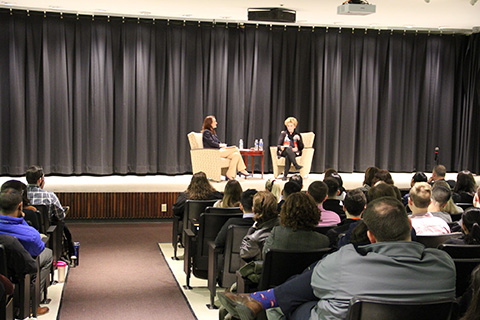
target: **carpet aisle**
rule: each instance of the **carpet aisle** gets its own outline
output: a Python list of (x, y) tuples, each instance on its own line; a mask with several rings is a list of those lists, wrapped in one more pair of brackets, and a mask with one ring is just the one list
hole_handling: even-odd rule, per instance
[(65, 288), (59, 319), (65, 320), (90, 319), (167, 319), (171, 320), (178, 319), (186, 320), (195, 319), (159, 251), (157, 242), (170, 242), (172, 223), (154, 222), (146, 223), (86, 223), (82, 224), (72, 223), (68, 225), (75, 240), (80, 242), (80, 265), (69, 272), (68, 278)]

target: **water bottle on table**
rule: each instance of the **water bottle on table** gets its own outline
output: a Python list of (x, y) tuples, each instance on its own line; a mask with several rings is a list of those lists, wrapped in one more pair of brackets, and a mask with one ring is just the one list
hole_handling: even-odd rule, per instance
[(259, 143), (258, 139), (255, 139), (254, 146), (254, 150), (258, 150), (259, 148)]
[(262, 151), (263, 151), (263, 139), (260, 139), (259, 144), (259, 150)]
[(241, 151), (244, 147), (243, 142), (243, 139), (240, 139), (239, 142), (239, 146), (238, 147)]

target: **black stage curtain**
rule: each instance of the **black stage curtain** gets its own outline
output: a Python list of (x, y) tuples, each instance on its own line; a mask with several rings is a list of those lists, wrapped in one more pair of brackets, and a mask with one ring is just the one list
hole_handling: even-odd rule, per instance
[[(433, 150), (440, 146), (440, 161), (450, 170), (469, 169), (480, 173), (479, 139), (480, 35), (447, 35), (394, 31), (286, 27), (258, 25), (233, 25), (190, 22), (143, 20), (18, 11), (0, 11), (0, 31), (1, 174), (21, 175), (30, 164), (41, 164), (48, 174), (177, 174), (191, 171), (187, 132), (200, 130), (204, 116), (212, 114), (219, 120), (218, 135), (225, 143), (236, 144), (241, 137), (251, 147), (255, 138), (263, 138), (265, 146), (275, 145), (286, 116), (296, 116), (300, 132), (312, 131), (316, 133), (313, 172), (321, 172), (330, 166), (343, 172), (362, 171), (373, 165), (393, 171), (431, 170), (434, 164)], [(270, 155), (266, 154), (266, 171), (270, 170)]]

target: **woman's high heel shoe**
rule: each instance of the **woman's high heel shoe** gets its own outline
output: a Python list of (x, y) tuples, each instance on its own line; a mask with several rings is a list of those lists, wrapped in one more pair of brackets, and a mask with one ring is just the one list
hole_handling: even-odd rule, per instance
[(239, 176), (243, 176), (246, 180), (247, 177), (253, 177), (253, 174), (246, 172), (248, 173), (244, 173), (240, 171), (238, 173)]

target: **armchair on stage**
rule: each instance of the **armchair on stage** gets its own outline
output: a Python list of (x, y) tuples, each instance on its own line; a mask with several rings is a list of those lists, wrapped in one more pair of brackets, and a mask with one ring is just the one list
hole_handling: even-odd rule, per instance
[(201, 171), (205, 172), (207, 178), (218, 182), (221, 181), (221, 174), (225, 175), (230, 163), (229, 159), (220, 157), (220, 150), (218, 149), (203, 148), (202, 133), (194, 132), (190, 132), (187, 136), (190, 144), (191, 150), (190, 150), (192, 165), (192, 170), (194, 174)]
[[(313, 144), (315, 136), (314, 132), (308, 132), (304, 133), (301, 133), (302, 139), (304, 144), (304, 148), (300, 157), (296, 157), (298, 163), (304, 167), (300, 170), (300, 175), (304, 178), (310, 173), (314, 152)], [(272, 160), (273, 172), (275, 179), (284, 171), (285, 163), (285, 158), (283, 157), (277, 158), (277, 146), (270, 146), (270, 152)], [(291, 165), (290, 172), (294, 172), (297, 171), (293, 165)]]

